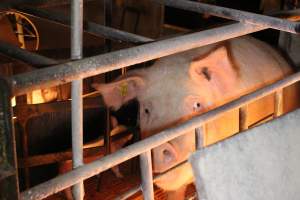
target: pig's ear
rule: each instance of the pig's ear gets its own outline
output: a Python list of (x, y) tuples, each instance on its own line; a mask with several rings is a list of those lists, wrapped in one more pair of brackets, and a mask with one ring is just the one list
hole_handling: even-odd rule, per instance
[(110, 83), (106, 84), (98, 84), (96, 83), (92, 84), (92, 87), (101, 93), (103, 97), (105, 104), (109, 107), (111, 107), (116, 110), (120, 108), (124, 103), (128, 102), (128, 101), (137, 97), (138, 93), (142, 91), (145, 85), (145, 84), (144, 80), (140, 77), (136, 76), (133, 76)]
[(223, 46), (220, 46), (206, 55), (194, 58), (190, 65), (189, 74), (192, 79), (200, 84), (205, 83), (210, 83), (214, 86), (218, 87), (225, 91), (225, 90), (229, 90), (233, 88), (235, 84), (238, 79), (238, 70), (232, 61), (229, 53), (227, 47)]

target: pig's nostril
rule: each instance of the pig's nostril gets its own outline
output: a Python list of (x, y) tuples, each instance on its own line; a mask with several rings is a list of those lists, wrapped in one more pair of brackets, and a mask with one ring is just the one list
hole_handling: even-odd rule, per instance
[(164, 151), (163, 149), (164, 162), (167, 163), (171, 162), (172, 161), (174, 156), (172, 154), (170, 151), (165, 149)]

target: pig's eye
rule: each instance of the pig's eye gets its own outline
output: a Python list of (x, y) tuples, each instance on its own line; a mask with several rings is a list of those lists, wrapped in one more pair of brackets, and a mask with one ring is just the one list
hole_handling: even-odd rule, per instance
[(201, 104), (199, 102), (195, 102), (193, 105), (193, 109), (195, 112), (199, 112), (201, 109)]

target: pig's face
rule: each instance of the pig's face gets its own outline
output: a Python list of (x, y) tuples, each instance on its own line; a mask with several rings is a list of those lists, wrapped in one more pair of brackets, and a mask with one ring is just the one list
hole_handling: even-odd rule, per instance
[[(225, 46), (214, 47), (197, 49), (163, 58), (156, 62), (154, 66), (146, 69), (132, 71), (128, 76), (110, 84), (105, 84), (101, 85), (95, 84), (94, 87), (102, 93), (104, 100), (107, 105), (117, 109), (123, 104), (133, 98), (137, 98), (140, 104), (140, 126), (143, 138), (147, 137), (157, 133), (164, 129), (171, 127), (209, 110), (222, 103), (219, 99), (224, 99), (229, 92), (234, 86), (237, 80), (237, 72), (231, 61), (228, 50)], [(153, 159), (154, 172), (162, 172), (185, 160), (191, 152), (195, 150), (195, 139), (194, 130), (184, 135), (156, 148), (152, 151)]]

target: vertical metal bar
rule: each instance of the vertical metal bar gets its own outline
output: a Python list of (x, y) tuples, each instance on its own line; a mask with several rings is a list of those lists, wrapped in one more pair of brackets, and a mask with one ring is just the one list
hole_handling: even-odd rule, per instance
[(274, 110), (274, 117), (278, 117), (283, 114), (283, 89), (280, 89), (276, 91), (275, 94)]
[(239, 108), (239, 131), (243, 131), (248, 129), (247, 118), (247, 114), (248, 106), (246, 105), (244, 106)]
[(144, 200), (154, 200), (153, 180), (152, 169), (151, 152), (150, 150), (146, 152), (141, 154), (140, 155), (140, 163), (142, 182), (142, 186), (141, 186), (143, 194)]
[[(111, 18), (112, 16), (112, 0), (104, 0), (104, 17), (104, 25), (108, 27), (110, 27), (112, 22)], [(107, 52), (110, 52), (112, 49), (112, 44), (111, 40), (106, 38), (105, 40), (105, 44)], [(112, 77), (111, 76), (111, 72), (109, 72), (105, 74), (105, 81), (108, 82), (110, 81)]]
[[(26, 129), (26, 125), (27, 121), (24, 121), (24, 120), (20, 122), (21, 125), (23, 129), (22, 138), (22, 143), (23, 157), (25, 160), (29, 157), (28, 138), (28, 133)], [(26, 189), (30, 188), (30, 169), (28, 167), (24, 167), (24, 171), (25, 187)]]
[[(72, 82), (72, 106), (71, 104), (72, 110), (72, 140), (73, 162), (73, 169), (83, 165), (83, 116), (82, 93), (82, 80), (76, 80)], [(75, 60), (76, 59), (82, 59), (82, 49), (83, 27), (83, 0), (72, 0), (71, 7), (71, 58)], [(73, 196), (75, 200), (83, 200), (84, 196), (84, 190), (83, 181), (73, 186), (72, 190)]]
[(108, 108), (106, 108), (106, 132), (104, 140), (105, 146), (106, 154), (110, 154), (111, 152), (111, 139), (110, 134), (111, 130), (110, 117), (110, 109)]
[(205, 129), (205, 125), (203, 125), (200, 127), (195, 129), (196, 146), (196, 149), (200, 149), (204, 147), (205, 144), (204, 139)]
[(0, 77), (0, 199), (12, 200), (16, 200), (20, 199), (19, 190), (18, 177), (17, 164), (16, 147), (14, 131), (12, 120), (12, 116), (11, 99), (10, 89), (6, 81)]
[[(112, 23), (112, 0), (104, 0), (104, 17), (105, 17), (104, 21), (104, 25), (110, 27)], [(104, 139), (106, 149), (106, 153), (109, 154), (110, 152), (110, 147), (111, 143), (110, 138), (110, 111), (108, 107), (106, 110), (106, 124), (107, 128), (106, 135)], [(112, 44), (110, 39), (105, 39), (105, 43), (107, 50), (107, 52), (110, 52), (112, 49)], [(105, 74), (105, 81), (108, 82), (111, 80), (111, 72), (109, 72)]]
[[(104, 21), (105, 25), (106, 26), (111, 27), (112, 21), (112, 0), (104, 0), (104, 9), (105, 23)], [(111, 51), (111, 40), (109, 39), (105, 39), (105, 43), (107, 48), (108, 48), (108, 51)]]

